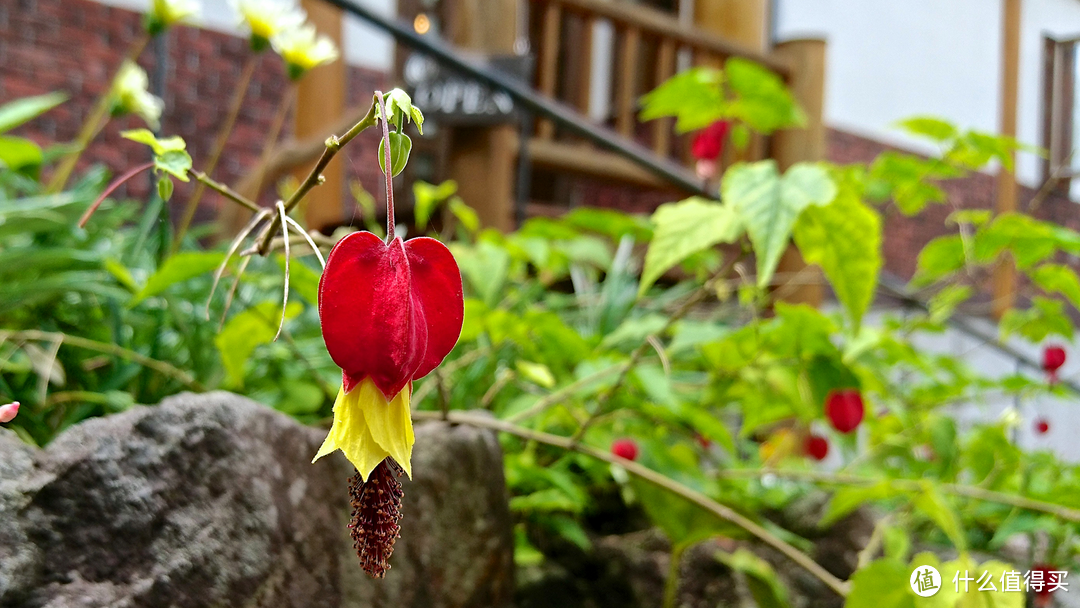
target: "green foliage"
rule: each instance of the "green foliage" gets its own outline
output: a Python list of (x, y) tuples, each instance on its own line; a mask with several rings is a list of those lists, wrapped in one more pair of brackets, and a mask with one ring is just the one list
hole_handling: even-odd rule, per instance
[(694, 254), (720, 243), (732, 243), (742, 235), (744, 229), (736, 212), (731, 205), (723, 205), (697, 197), (693, 197), (680, 202), (661, 205), (652, 216), (655, 231), (644, 264), (639, 290), (639, 295), (644, 293), (665, 272)]
[(756, 163), (735, 165), (725, 174), (721, 188), (722, 199), (740, 215), (757, 256), (757, 286), (762, 287), (770, 284), (781, 255), (787, 247), (795, 224), (802, 211), (812, 205), (824, 205), (830, 203), (836, 195), (836, 187), (824, 167), (804, 163), (796, 164), (781, 177), (774, 161), (763, 161)]

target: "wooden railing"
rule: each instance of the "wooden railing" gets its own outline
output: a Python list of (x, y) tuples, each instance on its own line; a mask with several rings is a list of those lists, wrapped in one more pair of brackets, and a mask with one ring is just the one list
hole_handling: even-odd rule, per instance
[[(603, 21), (612, 24), (615, 34), (618, 72), (613, 71), (614, 125), (620, 135), (632, 139), (637, 132), (637, 100), (639, 96), (675, 74), (677, 56), (685, 49), (690, 52), (694, 64), (717, 63), (731, 56), (747, 58), (768, 67), (786, 79), (791, 76), (791, 69), (784, 59), (738, 45), (707, 31), (686, 26), (668, 14), (622, 1), (608, 0), (532, 0), (538, 7), (541, 20), (539, 39), (535, 41), (538, 59), (536, 85), (541, 93), (574, 106), (585, 114), (589, 108), (592, 75), (590, 71), (594, 24)], [(650, 125), (649, 143), (656, 154), (667, 157), (671, 151), (672, 126), (670, 120), (657, 120)], [(570, 19), (578, 21), (581, 38), (574, 40), (575, 62), (580, 62), (575, 70), (565, 69), (570, 58), (561, 56), (563, 31)], [(651, 41), (656, 50), (655, 68), (644, 80), (638, 72), (646, 41)], [(539, 121), (536, 136), (543, 141), (552, 140), (556, 132), (551, 121)], [(575, 82), (566, 82), (567, 77), (573, 78)]]

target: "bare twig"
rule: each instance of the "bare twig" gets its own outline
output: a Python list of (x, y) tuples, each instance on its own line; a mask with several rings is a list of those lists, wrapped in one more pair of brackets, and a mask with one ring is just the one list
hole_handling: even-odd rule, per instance
[[(842, 581), (830, 573), (808, 556), (755, 522), (732, 509), (713, 500), (705, 495), (644, 466), (592, 447), (580, 444), (572, 438), (554, 435), (520, 427), (506, 421), (465, 412), (453, 411), (448, 416), (449, 422), (496, 430), (530, 440), (583, 454), (613, 464), (619, 465), (631, 474), (685, 499), (708, 511), (714, 515), (739, 527), (780, 552), (820, 580), (841, 597), (846, 597), (849, 591), (849, 583)], [(439, 412), (413, 412), (413, 418), (420, 420), (442, 418)]]
[(236, 203), (252, 211), (257, 213), (263, 209), (259, 205), (225, 185), (212, 179), (204, 172), (192, 169), (187, 172), (201, 184), (215, 191)]

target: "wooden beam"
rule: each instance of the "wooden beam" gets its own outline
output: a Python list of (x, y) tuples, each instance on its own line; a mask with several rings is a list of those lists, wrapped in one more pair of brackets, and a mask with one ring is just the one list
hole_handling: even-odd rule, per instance
[[(557, 1), (551, 0), (544, 7), (538, 75), (539, 91), (548, 97), (555, 98), (560, 50), (562, 19), (562, 13), (560, 5)], [(544, 139), (551, 139), (554, 134), (554, 124), (549, 120), (543, 119), (539, 121), (538, 136)]]
[(673, 188), (671, 184), (633, 162), (615, 154), (597, 149), (587, 145), (555, 142), (536, 138), (529, 142), (529, 154), (534, 166), (549, 169), (591, 177), (603, 180), (629, 184), (650, 188), (669, 190)]
[[(325, 136), (327, 131), (344, 114), (346, 99), (346, 67), (343, 58), (331, 64), (318, 67), (310, 71), (298, 84), (296, 110), (294, 117), (294, 134), (298, 140), (317, 135)], [(340, 159), (334, 159), (324, 170), (325, 183), (309, 193), (302, 204), (304, 218), (309, 229), (320, 229), (341, 223), (344, 218), (344, 164)], [(320, 0), (303, 0), (302, 5), (319, 32), (327, 35), (342, 49), (342, 10)], [(297, 173), (298, 179), (303, 179), (312, 167), (304, 166)]]
[[(824, 122), (824, 92), (826, 61), (826, 41), (808, 39), (787, 41), (776, 46), (774, 53), (789, 62), (793, 69), (789, 85), (792, 93), (807, 117), (806, 125), (801, 128), (778, 131), (773, 135), (773, 155), (782, 171), (799, 162), (824, 160), (826, 152), (826, 130)], [(791, 245), (784, 254), (777, 269), (778, 275), (798, 278), (788, 286), (777, 289), (777, 296), (784, 301), (819, 306), (823, 300), (823, 283), (820, 268), (808, 267), (795, 247)]]
[(618, 84), (617, 130), (624, 137), (632, 139), (634, 134), (637, 92), (636, 87), (636, 79), (638, 72), (638, 59), (640, 43), (640, 30), (631, 26), (623, 30), (620, 45), (620, 72)]
[[(1002, 29), (1002, 80), (1000, 113), (1000, 135), (1016, 138), (1019, 65), (1020, 32), (1022, 0), (1003, 0)], [(993, 314), (999, 320), (1015, 302), (1016, 272), (1012, 259), (1001, 259), (995, 267), (993, 277)], [(1002, 165), (997, 174), (996, 210), (998, 214), (1013, 212), (1017, 209), (1017, 185), (1014, 171)], [(1015, 168), (1015, 153), (1012, 154)]]

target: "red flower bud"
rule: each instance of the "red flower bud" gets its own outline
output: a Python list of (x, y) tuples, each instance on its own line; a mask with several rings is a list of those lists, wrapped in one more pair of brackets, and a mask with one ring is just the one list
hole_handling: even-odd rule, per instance
[(829, 448), (828, 441), (823, 437), (815, 435), (808, 435), (804, 445), (805, 454), (818, 461), (824, 460), (828, 453)]
[(636, 460), (639, 450), (637, 445), (632, 439), (619, 439), (613, 442), (611, 448), (611, 453), (616, 456), (632, 461)]
[(1063, 347), (1059, 346), (1045, 346), (1043, 353), (1043, 359), (1042, 364), (1043, 370), (1049, 375), (1050, 383), (1057, 382), (1057, 372), (1064, 364), (1066, 360), (1066, 353)]
[(725, 141), (731, 128), (730, 121), (722, 120), (713, 123), (708, 127), (696, 134), (692, 143), (692, 154), (695, 159), (702, 160), (716, 160), (722, 153)]
[(865, 410), (863, 400), (858, 390), (852, 389), (832, 390), (826, 399), (825, 413), (834, 428), (843, 433), (848, 433), (856, 429), (863, 419)]
[(1046, 434), (1049, 430), (1050, 426), (1047, 420), (1040, 418), (1035, 423), (1035, 432), (1040, 435)]
[(355, 232), (338, 242), (329, 255), (319, 288), (319, 311), (325, 343), (332, 358), (342, 370), (345, 392), (349, 392), (368, 376), (388, 399), (392, 399), (410, 382), (430, 373), (453, 348), (460, 334), (463, 320), (463, 296), (460, 272), (449, 250), (437, 240), (421, 237), (404, 242), (398, 237), (386, 244), (371, 232)]

